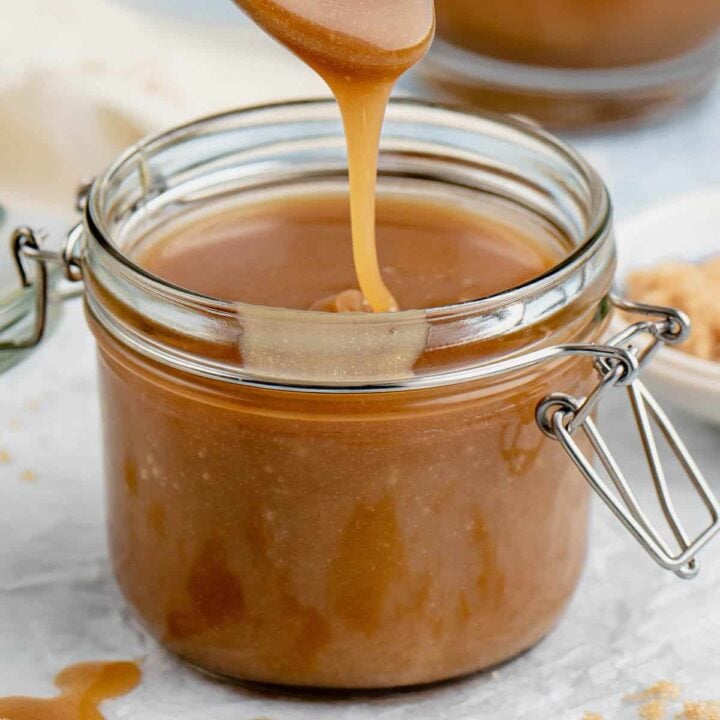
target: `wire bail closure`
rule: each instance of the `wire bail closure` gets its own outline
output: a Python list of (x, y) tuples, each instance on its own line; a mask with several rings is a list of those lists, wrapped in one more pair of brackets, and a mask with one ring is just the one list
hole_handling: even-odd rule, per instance
[[(640, 371), (662, 345), (679, 344), (690, 332), (690, 322), (685, 314), (674, 309), (636, 303), (611, 294), (610, 300), (615, 307), (624, 312), (644, 317), (610, 339), (605, 346), (623, 349), (636, 360), (633, 368), (613, 358), (598, 354), (594, 364), (601, 380), (584, 399), (561, 393), (552, 393), (539, 403), (536, 410), (536, 420), (541, 430), (549, 437), (559, 442), (593, 489), (631, 534), (659, 565), (684, 579), (694, 578), (700, 569), (696, 555), (720, 530), (720, 506), (702, 474), (666, 414), (639, 378)], [(679, 550), (673, 551), (647, 515), (599, 431), (592, 416), (602, 398), (614, 387), (625, 387), (631, 405), (660, 507)], [(653, 420), (710, 515), (711, 522), (694, 539), (689, 537), (679, 516), (670, 493), (651, 420)], [(604, 479), (573, 437), (580, 430), (588, 440), (609, 480)]]
[[(78, 296), (82, 293), (82, 288), (58, 290), (51, 293), (49, 281), (49, 266), (58, 265), (62, 267), (64, 276), (67, 281), (74, 283), (82, 281), (82, 269), (76, 252), (82, 236), (82, 225), (77, 225), (70, 231), (62, 250), (58, 251), (43, 248), (44, 233), (32, 230), (28, 225), (16, 228), (11, 237), (10, 243), (11, 251), (22, 289), (34, 291), (34, 315), (30, 332), (17, 339), (0, 340), (0, 352), (25, 350), (33, 348), (39, 344), (43, 338), (47, 327), (48, 309), (50, 302), (55, 299), (63, 301)], [(32, 264), (36, 268), (32, 279), (29, 268)]]

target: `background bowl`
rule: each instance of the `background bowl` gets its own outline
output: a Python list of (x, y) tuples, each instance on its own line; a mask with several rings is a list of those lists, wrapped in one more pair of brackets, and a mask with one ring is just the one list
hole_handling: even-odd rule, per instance
[[(618, 286), (623, 291), (629, 273), (636, 269), (671, 260), (698, 262), (720, 252), (720, 187), (680, 196), (651, 207), (621, 224), (618, 231)], [(665, 347), (659, 352), (644, 372), (644, 379), (659, 399), (683, 409), (707, 421), (720, 425), (720, 363), (697, 358), (677, 349)]]

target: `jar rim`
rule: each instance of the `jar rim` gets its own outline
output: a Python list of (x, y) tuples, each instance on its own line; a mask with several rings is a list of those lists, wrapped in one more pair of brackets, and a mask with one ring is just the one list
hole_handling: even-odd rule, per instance
[[(610, 288), (615, 261), (611, 204), (607, 189), (596, 171), (572, 148), (529, 120), (414, 99), (391, 99), (381, 147), (380, 176), (428, 192), (428, 181), (453, 190), (495, 196), (528, 210), (566, 234), (572, 244), (563, 260), (529, 281), (491, 295), (444, 306), (387, 313), (332, 313), (248, 304), (210, 297), (161, 279), (136, 263), (122, 245), (149, 238), (172, 217), (179, 219), (206, 201), (234, 198), (236, 193), (290, 187), (329, 179), (342, 182), (346, 172), (342, 126), (334, 99), (322, 98), (260, 105), (211, 115), (146, 138), (122, 154), (91, 186), (83, 209), (86, 241), (81, 260), (86, 273), (86, 302), (92, 318), (125, 346), (164, 365), (205, 378), (255, 387), (306, 392), (384, 392), (456, 385), (535, 364), (533, 356), (551, 360), (561, 336), (573, 343), (593, 324), (605, 317), (603, 302)], [(374, 357), (365, 344), (357, 354), (353, 349), (371, 337), (392, 336), (383, 350), (399, 360), (398, 344), (422, 327), (427, 333), (421, 366), (396, 371), (351, 369), (341, 357), (329, 375), (317, 368), (296, 374), (298, 366), (281, 358), (303, 352), (289, 340), (338, 331), (344, 335), (337, 349), (361, 357)], [(207, 342), (218, 348), (244, 340), (272, 350), (251, 360), (208, 354)], [(502, 339), (488, 354), (472, 354), (458, 361), (452, 348)], [(137, 320), (118, 319), (104, 298), (111, 297), (131, 311)], [(554, 329), (547, 322), (567, 311), (571, 313)]]
[[(400, 107), (421, 108), (443, 111), (469, 119), (475, 119), (506, 126), (544, 144), (568, 161), (587, 181), (592, 194), (591, 217), (585, 239), (561, 260), (544, 272), (519, 285), (482, 297), (425, 309), (383, 313), (352, 313), (356, 322), (358, 316), (369, 316), (381, 320), (401, 321), (402, 315), (422, 313), (428, 320), (478, 312), (513, 301), (523, 294), (535, 291), (583, 261), (606, 236), (612, 221), (612, 207), (606, 186), (597, 172), (576, 150), (531, 120), (518, 116), (476, 110), (459, 105), (403, 97), (391, 99), (389, 109)], [(220, 299), (174, 284), (150, 272), (120, 250), (110, 238), (111, 232), (102, 218), (101, 189), (110, 183), (119, 170), (146, 148), (171, 142), (179, 137), (201, 133), (203, 127), (227, 118), (248, 117), (269, 111), (334, 106), (333, 98), (308, 98), (304, 99), (260, 104), (208, 115), (146, 137), (126, 150), (102, 173), (94, 179), (89, 191), (85, 208), (85, 226), (100, 247), (124, 267), (154, 287), (194, 303), (202, 303), (227, 312), (256, 309), (271, 314), (277, 312), (295, 319), (323, 317), (327, 323), (332, 315), (334, 325), (352, 320), (348, 314), (332, 314), (317, 310), (289, 309)]]

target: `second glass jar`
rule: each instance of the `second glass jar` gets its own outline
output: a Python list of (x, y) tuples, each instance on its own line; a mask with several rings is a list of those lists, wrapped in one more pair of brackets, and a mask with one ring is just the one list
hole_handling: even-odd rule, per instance
[(705, 93), (712, 86), (720, 66), (720, 5), (714, 0), (692, 0), (682, 3), (669, 0), (523, 0), (518, 2), (459, 0), (436, 0), (437, 40), (423, 71), (440, 94), (484, 108), (522, 114), (553, 126), (592, 125), (661, 115)]

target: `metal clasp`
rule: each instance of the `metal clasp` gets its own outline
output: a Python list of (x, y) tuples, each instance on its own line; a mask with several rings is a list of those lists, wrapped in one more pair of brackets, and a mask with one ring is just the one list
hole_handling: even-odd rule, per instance
[[(579, 398), (563, 393), (553, 393), (537, 405), (536, 416), (537, 422), (543, 432), (560, 443), (591, 486), (620, 521), (657, 563), (682, 578), (693, 578), (699, 571), (696, 555), (720, 530), (720, 505), (668, 417), (638, 377), (642, 368), (662, 345), (682, 343), (690, 331), (690, 322), (686, 315), (674, 309), (635, 303), (614, 295), (609, 299), (618, 310), (644, 317), (611, 338), (605, 346), (599, 346), (594, 365), (600, 379), (594, 389), (585, 397)], [(614, 387), (624, 387), (628, 394), (660, 507), (678, 548), (673, 550), (646, 514), (591, 416), (602, 398)], [(710, 523), (694, 538), (689, 537), (680, 518), (670, 493), (651, 420), (657, 427), (710, 515)], [(573, 436), (581, 430), (589, 441), (607, 477), (603, 477), (580, 447)], [(606, 353), (608, 347), (623, 349), (637, 359), (637, 366), (633, 372)]]
[[(35, 347), (43, 338), (47, 325), (48, 306), (52, 300), (66, 300), (82, 294), (82, 288), (51, 289), (49, 282), (49, 266), (56, 265), (61, 266), (66, 280), (75, 283), (82, 280), (82, 270), (77, 253), (83, 231), (81, 225), (77, 225), (70, 232), (62, 250), (58, 251), (49, 250), (42, 247), (41, 234), (26, 226), (18, 227), (11, 236), (10, 247), (22, 288), (34, 291), (34, 315), (30, 332), (18, 339), (0, 341), (0, 352), (25, 350)], [(35, 273), (31, 280), (29, 269), (30, 262), (35, 266)]]

